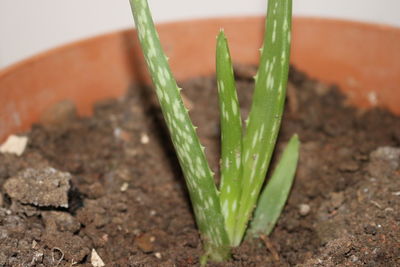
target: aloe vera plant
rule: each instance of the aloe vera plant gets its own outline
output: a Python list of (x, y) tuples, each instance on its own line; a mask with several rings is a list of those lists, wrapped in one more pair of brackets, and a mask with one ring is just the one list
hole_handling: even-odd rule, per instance
[[(167, 58), (162, 49), (151, 15), (147, 0), (130, 0), (139, 39), (164, 117), (185, 178), (197, 224), (203, 242), (204, 254), (201, 260), (204, 264), (208, 258), (214, 261), (222, 261), (230, 258), (230, 248), (240, 245), (247, 231), (247, 237), (256, 237), (260, 234), (270, 234), (282, 210), (289, 193), (297, 165), (299, 146), (298, 136), (293, 136), (284, 151), (271, 178), (262, 191), (266, 175), (278, 134), (284, 105), (288, 75), (290, 49), (292, 0), (268, 0), (266, 26), (259, 67), (255, 80), (255, 89), (250, 114), (243, 129), (228, 43), (223, 31), (218, 34), (216, 50), (216, 67), (221, 119), (221, 182), (218, 189), (214, 179), (214, 175), (209, 166), (204, 153), (204, 148), (201, 144), (189, 116), (188, 111), (183, 104), (180, 91), (169, 67)], [(248, 224), (251, 219), (251, 224), (248, 230)]]

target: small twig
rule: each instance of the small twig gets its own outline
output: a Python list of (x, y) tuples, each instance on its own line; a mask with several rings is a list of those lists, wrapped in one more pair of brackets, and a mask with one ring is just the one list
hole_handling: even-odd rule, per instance
[(266, 235), (260, 235), (260, 238), (264, 243), (266, 247), (271, 253), (274, 261), (279, 262), (280, 262), (280, 257), (278, 252), (276, 248), (270, 240)]
[(64, 254), (62, 250), (61, 249), (57, 247), (53, 247), (51, 251), (52, 260), (53, 264), (55, 262), (54, 253), (56, 250), (60, 252), (61, 254), (61, 256), (59, 260), (58, 258), (57, 264), (54, 266), (57, 267), (59, 265), (64, 258)]
[(381, 209), (382, 209), (382, 206), (377, 202), (373, 200), (369, 201), (378, 208)]

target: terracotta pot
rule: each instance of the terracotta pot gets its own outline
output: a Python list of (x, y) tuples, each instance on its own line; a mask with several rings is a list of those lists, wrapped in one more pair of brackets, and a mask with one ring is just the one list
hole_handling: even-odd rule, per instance
[[(103, 98), (121, 96), (132, 82), (149, 82), (139, 45), (133, 30), (125, 30), (74, 43), (45, 53), (22, 62), (0, 72), (0, 137), (1, 141), (9, 134), (28, 129), (33, 122), (37, 121), (41, 113), (56, 102), (67, 99), (75, 101), (81, 114), (86, 115), (90, 113), (92, 103)], [(375, 105), (384, 106), (400, 115), (400, 29), (390, 27), (335, 20), (308, 18), (295, 18), (293, 28), (292, 63), (312, 76), (328, 83), (335, 83), (348, 95), (351, 102), (361, 107), (369, 107)], [(263, 18), (231, 18), (188, 21), (159, 25), (160, 37), (170, 59), (173, 71), (178, 80), (212, 73), (214, 69), (215, 38), (220, 28), (224, 28), (229, 39), (234, 61), (244, 63), (257, 63), (263, 28)]]

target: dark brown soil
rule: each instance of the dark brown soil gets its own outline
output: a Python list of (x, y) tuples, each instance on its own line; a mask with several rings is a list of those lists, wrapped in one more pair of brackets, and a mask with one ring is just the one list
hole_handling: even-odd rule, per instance
[[(96, 105), (93, 118), (76, 118), (72, 115), (53, 111), (62, 108), (61, 104), (43, 117), (44, 125), (35, 125), (28, 134), (29, 145), (22, 157), (0, 153), (0, 266), (92, 266), (93, 248), (107, 266), (197, 266), (201, 250), (200, 242), (180, 170), (151, 88), (133, 87), (125, 98), (105, 101)], [(209, 264), (216, 266), (400, 266), (400, 118), (380, 109), (362, 111), (349, 106), (344, 98), (334, 87), (321, 84), (292, 69), (287, 107), (278, 144), (279, 150), (293, 133), (298, 133), (302, 142), (300, 162), (294, 186), (287, 205), (274, 232), (269, 238), (247, 241), (233, 252), (233, 260), (223, 264)], [(187, 103), (192, 107), (191, 114), (213, 167), (217, 171), (219, 148), (219, 127), (216, 89), (214, 76), (182, 82)], [(251, 100), (253, 67), (237, 68), (238, 85), (243, 115), (247, 114)], [(57, 184), (42, 186), (49, 172), (70, 181), (70, 186), (61, 187)], [(57, 196), (64, 198), (68, 192), (68, 208)], [(28, 186), (21, 186), (25, 179), (31, 179)], [(62, 118), (51, 118), (52, 113)], [(39, 192), (44, 187), (50, 192)], [(73, 112), (68, 103), (68, 112)]]

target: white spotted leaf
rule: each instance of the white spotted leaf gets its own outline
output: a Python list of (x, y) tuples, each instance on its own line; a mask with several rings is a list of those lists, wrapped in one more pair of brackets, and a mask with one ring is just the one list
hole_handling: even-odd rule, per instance
[(288, 75), (289, 65), (292, 6), (292, 0), (269, 0), (268, 5), (264, 39), (259, 67), (256, 77), (254, 94), (247, 125), (243, 139), (242, 169), (240, 206), (238, 210), (238, 217), (235, 229), (235, 238), (232, 245), (239, 245), (243, 237), (255, 206), (262, 186), (264, 182), (266, 174), (275, 145), (276, 140), (279, 130), (284, 105)]
[(220, 168), (221, 170), (220, 201), (225, 220), (226, 230), (231, 241), (234, 235), (236, 220), (237, 203), (240, 196), (240, 180), (241, 160), (242, 138), (242, 128), (240, 110), (235, 84), (233, 69), (227, 40), (223, 31), (221, 30), (217, 38), (216, 57), (216, 67), (219, 101), (221, 129), (221, 155)]
[(132, 11), (136, 26), (139, 39), (149, 71), (151, 75), (165, 120), (184, 175), (195, 215), (196, 221), (201, 234), (206, 255), (216, 261), (221, 261), (228, 258), (230, 250), (229, 243), (229, 239), (224, 226), (224, 218), (222, 214), (219, 199), (218, 192), (213, 178), (213, 174), (210, 169), (200, 142), (190, 118), (187, 110), (183, 104), (179, 89), (170, 69), (166, 56), (161, 46), (159, 38), (153, 22), (147, 0), (130, 0)]

